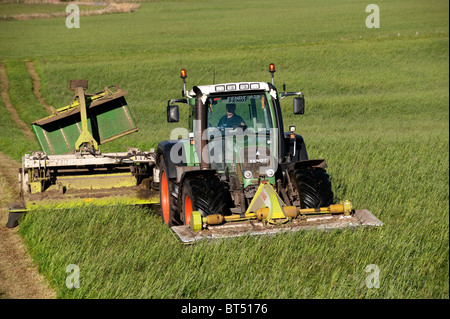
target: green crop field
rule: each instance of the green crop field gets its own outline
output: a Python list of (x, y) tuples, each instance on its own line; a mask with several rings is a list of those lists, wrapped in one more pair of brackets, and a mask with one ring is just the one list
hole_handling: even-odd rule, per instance
[[(276, 64), (275, 83), (280, 89), (285, 82), (288, 91), (303, 91), (306, 101), (306, 113), (301, 116), (292, 115), (292, 99), (282, 100), (285, 128), (292, 124), (305, 139), (309, 158), (326, 158), (336, 200), (350, 199), (357, 209), (367, 208), (385, 224), (383, 228), (350, 231), (304, 232), (266, 237), (245, 237), (186, 246), (180, 244), (155, 211), (129, 207), (68, 209), (56, 211), (38, 210), (26, 215), (19, 228), (32, 257), (60, 298), (366, 298), (449, 298), (449, 2), (444, 0), (377, 1), (380, 11), (380, 28), (366, 28), (367, 4), (357, 0), (203, 1), (144, 1), (137, 12), (81, 17), (80, 28), (67, 29), (64, 18), (20, 21), (0, 21), (0, 60), (8, 75), (10, 99), (21, 119), (28, 123), (47, 114), (34, 97), (25, 61), (33, 61), (42, 83), (41, 93), (49, 104), (59, 108), (69, 104), (73, 97), (67, 86), (70, 79), (89, 78), (90, 93), (116, 83), (128, 93), (127, 100), (140, 131), (101, 146), (102, 151), (125, 151), (128, 145), (148, 150), (169, 137), (171, 130), (181, 125), (187, 126), (187, 109), (180, 107), (181, 124), (167, 124), (166, 119), (167, 99), (179, 98), (183, 86), (178, 71), (184, 67), (188, 71), (187, 86), (216, 83), (238, 81), (270, 81), (269, 62)], [(23, 153), (39, 147), (37, 141), (29, 141), (14, 123), (0, 99), (0, 152), (19, 162)], [(73, 264), (80, 268), (80, 288), (70, 290), (66, 285), (66, 267)], [(374, 266), (379, 270), (379, 288), (365, 284)]]

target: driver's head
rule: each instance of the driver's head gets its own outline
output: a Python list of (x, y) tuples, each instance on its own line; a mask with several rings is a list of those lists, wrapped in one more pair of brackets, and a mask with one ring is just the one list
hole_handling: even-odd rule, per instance
[(236, 104), (226, 104), (226, 109), (228, 113), (235, 113), (236, 108)]

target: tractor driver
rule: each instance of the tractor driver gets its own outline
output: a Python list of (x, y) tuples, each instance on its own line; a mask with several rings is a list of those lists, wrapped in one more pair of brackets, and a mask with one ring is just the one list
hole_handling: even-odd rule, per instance
[(234, 128), (241, 127), (246, 128), (246, 125), (242, 117), (236, 114), (235, 113), (236, 108), (236, 104), (226, 104), (226, 108), (227, 114), (222, 117), (219, 122), (217, 126), (220, 128)]

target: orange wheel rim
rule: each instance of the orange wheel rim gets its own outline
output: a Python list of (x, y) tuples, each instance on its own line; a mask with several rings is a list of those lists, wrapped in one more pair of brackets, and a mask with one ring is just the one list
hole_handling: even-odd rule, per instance
[(190, 223), (191, 216), (192, 212), (192, 202), (189, 196), (187, 195), (185, 198), (184, 210), (185, 220), (185, 225), (189, 225)]
[(166, 224), (168, 224), (169, 218), (170, 205), (169, 200), (169, 195), (168, 184), (165, 171), (163, 171), (161, 177), (161, 184), (160, 188), (161, 196), (161, 206), (162, 210), (163, 218)]

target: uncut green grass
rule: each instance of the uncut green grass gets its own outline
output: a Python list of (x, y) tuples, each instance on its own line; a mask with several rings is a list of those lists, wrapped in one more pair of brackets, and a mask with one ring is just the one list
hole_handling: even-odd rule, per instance
[[(0, 56), (13, 83), (29, 92), (28, 83), (20, 66), (26, 58), (34, 61), (42, 81), (44, 98), (55, 107), (66, 105), (72, 100), (67, 81), (73, 78), (89, 78), (91, 93), (116, 83), (129, 92), (126, 98), (141, 131), (100, 147), (104, 151), (122, 151), (126, 145), (148, 150), (169, 137), (172, 128), (187, 125), (187, 111), (181, 107), (181, 124), (169, 125), (165, 122), (167, 99), (179, 97), (182, 86), (178, 71), (183, 67), (188, 71), (188, 86), (212, 83), (214, 71), (216, 82), (271, 80), (266, 68), (270, 62), (276, 63), (275, 83), (279, 88), (285, 82), (288, 90), (302, 90), (306, 98), (306, 115), (293, 116), (291, 100), (282, 100), (285, 126), (294, 125), (305, 140), (310, 158), (326, 158), (336, 200), (350, 199), (356, 208), (367, 208), (385, 223), (383, 229), (300, 233), (258, 238), (248, 237), (187, 246), (180, 245), (154, 211), (127, 207), (96, 208), (56, 211), (38, 211), (28, 214), (19, 228), (41, 272), (50, 280), (60, 298), (448, 298), (449, 124), (448, 1), (380, 1), (381, 29), (365, 28), (365, 6), (356, 1), (337, 3), (330, 1), (284, 1), (271, 2), (231, 1), (197, 1), (144, 3), (138, 12), (81, 18), (80, 29), (65, 29), (64, 19), (7, 22), (0, 24)], [(80, 266), (80, 289), (65, 288), (66, 267), (69, 263)], [(366, 265), (375, 264), (380, 268), (380, 289), (370, 289), (365, 286)], [(25, 103), (39, 115), (40, 109), (25, 97), (14, 97), (20, 115), (27, 122), (30, 118)], [(10, 150), (11, 133), (0, 131), (0, 149)], [(21, 152), (7, 153), (19, 161)], [(24, 149), (26, 140), (18, 139), (18, 147)], [(7, 118), (2, 111), (2, 126), (7, 127)]]

